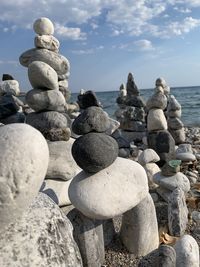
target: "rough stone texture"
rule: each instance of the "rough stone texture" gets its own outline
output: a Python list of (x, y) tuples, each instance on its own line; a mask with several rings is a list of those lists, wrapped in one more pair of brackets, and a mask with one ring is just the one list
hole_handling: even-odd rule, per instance
[(157, 187), (156, 190), (157, 193), (168, 203), (170, 196), (172, 192), (171, 190), (161, 187)]
[(58, 90), (48, 90), (36, 89), (32, 89), (34, 90), (30, 90), (26, 95), (26, 102), (33, 110), (37, 112), (41, 111), (45, 111), (45, 110), (49, 111), (53, 111), (64, 112), (65, 110), (66, 102), (64, 97), (62, 93)]
[(60, 73), (60, 75), (68, 73), (70, 69), (70, 65), (68, 59), (61, 55), (52, 51), (50, 51), (46, 49), (38, 49), (34, 48), (26, 51), (23, 53), (21, 55), (19, 59), (21, 65), (27, 67), (34, 61), (40, 61), (44, 62), (49, 65), (56, 71), (59, 76)]
[(70, 139), (71, 133), (70, 128), (53, 128), (49, 129), (45, 129), (41, 131), (43, 135), (47, 140), (52, 141), (68, 141)]
[(128, 98), (132, 98), (130, 97), (135, 96), (139, 95), (139, 91), (137, 85), (135, 83), (134, 78), (132, 73), (129, 73), (127, 78), (127, 82), (126, 86), (127, 94)]
[(160, 169), (157, 164), (153, 163), (147, 163), (147, 164), (143, 166), (146, 172), (148, 179), (148, 183), (150, 188), (154, 188), (158, 187), (158, 185), (154, 183), (153, 178), (156, 173), (160, 172)]
[(35, 61), (28, 65), (28, 77), (30, 82), (33, 87), (34, 88), (38, 88), (43, 89), (41, 88), (47, 89), (58, 90), (59, 87), (58, 82), (58, 77), (56, 71), (49, 65), (44, 62), (40, 61)]
[(71, 205), (71, 201), (69, 200), (68, 191), (68, 190), (71, 180), (67, 181), (65, 181), (57, 179), (45, 179), (43, 183), (41, 189), (40, 187), (40, 192), (41, 192), (47, 195), (60, 207), (64, 206)]
[(184, 125), (182, 121), (178, 118), (174, 117), (176, 118), (169, 118), (167, 119), (168, 127), (169, 128), (173, 130), (177, 130), (182, 129)]
[(109, 128), (104, 132), (108, 135), (112, 135), (120, 126), (120, 123), (116, 120), (113, 119), (109, 117), (109, 123), (110, 121), (109, 125), (110, 123)]
[(114, 162), (118, 155), (118, 147), (117, 143), (114, 138), (111, 137), (103, 133), (89, 133), (83, 136), (82, 136), (75, 141), (72, 147), (72, 154), (75, 160), (79, 167), (80, 167), (85, 171), (90, 173), (94, 173), (99, 171), (107, 167)]
[(154, 108), (159, 109), (160, 109), (164, 110), (167, 106), (167, 97), (162, 93), (155, 93), (154, 95), (149, 98), (146, 104), (146, 106), (147, 110), (154, 109)]
[(148, 131), (154, 131), (163, 130), (167, 130), (167, 122), (162, 109), (151, 109), (148, 114), (147, 119), (147, 127)]
[(54, 111), (49, 111), (45, 112), (42, 112), (38, 113), (34, 112), (30, 113), (26, 116), (26, 123), (32, 126), (42, 132), (46, 130), (50, 130), (52, 128), (67, 128), (68, 124), (67, 119), (64, 115), (58, 112)]
[(0, 232), (11, 222), (21, 215), (23, 211), (27, 208), (33, 199), (37, 194), (44, 178), (48, 167), (49, 155), (48, 147), (46, 141), (39, 131), (25, 124), (19, 124), (11, 124), (0, 127), (0, 151), (1, 149), (0, 158), (0, 197), (1, 201), (0, 210)]
[(157, 172), (153, 177), (154, 182), (159, 185), (163, 187), (173, 191), (174, 189), (179, 188), (181, 188), (186, 194), (190, 189), (190, 183), (187, 177), (183, 174), (184, 173), (178, 172), (172, 176), (163, 176), (161, 172)]
[(3, 95), (7, 93), (7, 94), (11, 94), (17, 96), (19, 95), (20, 91), (19, 85), (18, 81), (14, 80), (4, 80), (6, 81), (2, 81), (0, 84), (0, 95)]
[(29, 208), (19, 220), (15, 224), (11, 224), (0, 236), (0, 266), (8, 267), (13, 266), (17, 267), (36, 266), (44, 267), (48, 266), (53, 267), (59, 267), (63, 266), (74, 267), (79, 267), (83, 266), (79, 250), (72, 236), (72, 226), (69, 220), (64, 215), (53, 201), (49, 197), (42, 193), (39, 193)]
[(196, 241), (192, 236), (188, 235), (185, 235), (177, 241), (174, 247), (177, 256), (176, 259), (176, 267), (180, 267), (178, 266), (185, 267), (199, 267), (199, 247)]
[(158, 247), (159, 244), (158, 227), (155, 208), (153, 201), (149, 193), (146, 198), (141, 201), (137, 206), (123, 214), (122, 220), (122, 224), (120, 232), (120, 236), (123, 243), (130, 253), (134, 253), (135, 256), (144, 256), (146, 255)]
[(142, 97), (140, 96), (133, 96), (130, 98), (126, 98), (126, 102), (125, 102), (127, 106), (132, 106), (141, 108), (139, 107), (145, 107), (145, 103)]
[(51, 35), (42, 35), (40, 36), (36, 36), (34, 40), (35, 47), (38, 48), (42, 48), (50, 50), (56, 52), (58, 52), (60, 44), (58, 40), (53, 36)]
[(142, 165), (144, 165), (148, 163), (154, 163), (159, 161), (160, 159), (159, 155), (152, 149), (150, 147), (149, 149), (145, 149), (139, 156), (138, 158), (138, 162)]
[(180, 188), (176, 188), (171, 194), (169, 199), (168, 202), (168, 221), (169, 231), (171, 235), (176, 236), (182, 236), (184, 233), (185, 232), (188, 221), (188, 212), (187, 205), (186, 205), (184, 192)]
[(180, 172), (180, 168), (181, 160), (171, 160), (167, 162), (162, 166), (162, 167), (161, 171), (163, 176), (172, 176), (178, 172)]
[(103, 225), (103, 230), (104, 240), (104, 244), (105, 246), (109, 245), (112, 241), (114, 237), (115, 233), (114, 222), (113, 224), (113, 219), (107, 219), (109, 220), (104, 220), (102, 221)]
[(68, 180), (72, 179), (75, 175), (79, 173), (81, 170), (73, 158), (71, 153), (71, 149), (74, 142), (74, 139), (70, 138), (68, 141), (48, 142), (49, 152), (49, 163), (47, 171), (46, 178), (60, 179), (64, 180)]
[(192, 161), (196, 160), (196, 158), (194, 154), (193, 153), (192, 147), (191, 144), (180, 144), (176, 151), (176, 159), (178, 159), (184, 161)]
[[(69, 196), (72, 204), (86, 216), (98, 219), (108, 219), (121, 214), (137, 205), (141, 200), (147, 196), (148, 192), (148, 183), (145, 171), (141, 165), (131, 160), (121, 158), (117, 158), (115, 162), (107, 168), (97, 173), (92, 175), (82, 172), (73, 178), (69, 188)], [(126, 192), (126, 197), (124, 197), (124, 192)]]
[(83, 264), (86, 267), (101, 267), (104, 261), (105, 255), (103, 234), (102, 221), (94, 220), (88, 218), (81, 213), (76, 209), (72, 209), (67, 215), (73, 226), (73, 235), (76, 242), (80, 250), (81, 256), (82, 256)]
[(168, 245), (161, 245), (158, 250), (159, 251), (158, 260), (158, 266), (161, 267), (176, 267), (176, 252), (174, 248)]
[(110, 121), (107, 113), (103, 111), (103, 109), (99, 107), (93, 106), (91, 106), (84, 110), (74, 121), (72, 125), (72, 130), (75, 134), (80, 135), (86, 134), (90, 132), (105, 132), (110, 126)]
[(33, 27), (33, 28), (35, 32), (36, 33), (40, 35), (53, 35), (54, 31), (54, 27), (52, 22), (47, 18), (46, 17), (42, 17), (38, 19), (34, 22)]
[(7, 118), (0, 119), (0, 122), (6, 125), (6, 124), (17, 123), (24, 123), (25, 121), (25, 117), (24, 113), (20, 112), (18, 112), (14, 114), (6, 117)]
[(3, 119), (7, 117), (17, 113), (19, 111), (20, 107), (17, 103), (16, 104), (15, 97), (12, 95), (4, 95), (0, 97), (0, 119)]
[(184, 128), (180, 128), (182, 129), (174, 130), (169, 129), (170, 132), (175, 141), (176, 144), (178, 145), (185, 142), (186, 137)]

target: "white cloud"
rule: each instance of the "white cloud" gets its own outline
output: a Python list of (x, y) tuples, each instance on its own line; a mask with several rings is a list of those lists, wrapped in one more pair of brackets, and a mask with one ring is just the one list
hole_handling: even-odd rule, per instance
[(134, 44), (139, 50), (144, 51), (151, 51), (155, 49), (152, 44), (151, 41), (144, 39), (140, 39), (142, 40), (135, 41)]
[(3, 65), (1, 64), (5, 65), (9, 64), (10, 65), (19, 65), (19, 62), (15, 60), (0, 60), (0, 64)]
[(86, 49), (84, 50), (74, 50), (70, 51), (74, 54), (81, 55), (89, 54), (93, 54), (94, 53), (94, 49)]
[(72, 28), (61, 25), (57, 23), (55, 25), (55, 34), (61, 37), (62, 38), (70, 39), (75, 40), (85, 40), (86, 38), (86, 33), (83, 32), (82, 33), (80, 28)]

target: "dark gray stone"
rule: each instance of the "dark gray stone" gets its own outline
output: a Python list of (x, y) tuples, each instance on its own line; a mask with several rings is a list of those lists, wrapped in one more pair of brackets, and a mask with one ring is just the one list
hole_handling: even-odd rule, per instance
[(17, 123), (24, 123), (25, 121), (25, 117), (24, 113), (20, 112), (18, 112), (14, 114), (2, 119), (0, 119), (0, 122), (6, 125), (6, 124)]
[(158, 260), (158, 267), (176, 267), (176, 252), (174, 248), (170, 246), (166, 245), (161, 245), (158, 250), (159, 251)]
[(67, 215), (73, 226), (73, 235), (76, 242), (79, 248), (82, 258), (84, 267), (99, 267), (103, 264), (105, 256), (104, 245), (103, 232), (102, 221), (96, 220), (91, 219), (85, 216), (80, 212), (76, 209), (72, 209)]
[(145, 256), (141, 258), (138, 264), (138, 267), (161, 267), (158, 264), (158, 259), (159, 251), (160, 250), (156, 249)]
[(134, 95), (135, 96), (139, 95), (139, 91), (137, 85), (136, 85), (134, 80), (133, 75), (134, 74), (130, 73), (128, 75), (126, 87), (127, 91), (127, 94), (128, 98)]
[(118, 144), (119, 148), (129, 148), (130, 146), (130, 144), (127, 140), (120, 136), (118, 137), (114, 137), (116, 136), (115, 133), (115, 131), (111, 136), (115, 139)]
[(159, 92), (160, 93), (155, 93), (154, 95), (150, 97), (146, 103), (146, 108), (149, 110), (153, 108), (158, 108), (164, 110), (167, 106), (167, 98), (164, 94)]
[(103, 225), (104, 242), (105, 247), (106, 246), (109, 245), (112, 241), (114, 237), (115, 233), (115, 231), (114, 224), (112, 219), (107, 219), (109, 220), (104, 220), (102, 221)]
[(90, 132), (104, 132), (109, 128), (110, 124), (109, 118), (107, 114), (108, 113), (105, 113), (101, 107), (91, 106), (84, 110), (74, 121), (72, 125), (72, 130), (75, 134), (80, 135), (86, 134)]
[(120, 147), (118, 156), (124, 158), (129, 158), (130, 154), (130, 149), (128, 148), (121, 148)]
[(177, 117), (171, 118), (170, 117), (167, 119), (168, 127), (169, 128), (173, 130), (175, 130), (182, 129), (184, 126), (183, 122), (178, 118)]
[(3, 74), (2, 77), (2, 81), (9, 80), (14, 80), (14, 78), (9, 74)]
[(89, 133), (83, 136), (82, 136), (75, 141), (72, 147), (72, 154), (77, 164), (85, 171), (91, 173), (95, 173), (107, 167), (112, 164), (117, 157), (118, 155), (118, 145), (114, 138), (102, 133)]
[(78, 95), (78, 101), (77, 101), (79, 105), (80, 109), (85, 109), (92, 106), (99, 106), (97, 107), (101, 106), (101, 105), (97, 98), (96, 94), (93, 91), (89, 90), (91, 91), (87, 91), (83, 94)]
[(16, 102), (14, 96), (6, 94), (6, 95), (1, 96), (0, 101), (0, 119), (1, 119), (5, 118), (14, 114), (18, 111), (20, 107), (19, 106)]
[(145, 107), (145, 103), (141, 96), (132, 96), (131, 98), (127, 98), (125, 103), (126, 103), (127, 106), (141, 107)]

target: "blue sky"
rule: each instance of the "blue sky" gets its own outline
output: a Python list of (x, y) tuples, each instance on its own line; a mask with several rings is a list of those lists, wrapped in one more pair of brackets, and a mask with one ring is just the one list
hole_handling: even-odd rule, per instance
[(0, 0), (0, 74), (9, 73), (18, 80), (22, 91), (27, 91), (31, 89), (27, 74), (27, 69), (20, 65), (18, 59), (21, 53), (34, 47), (34, 40), (35, 34), (32, 28), (33, 22), (40, 17), (48, 17), (55, 24), (55, 31), (54, 35), (60, 42), (60, 53), (69, 59), (71, 66), (71, 72), (69, 80), (69, 87), (72, 92), (76, 92), (83, 88), (87, 90), (102, 91), (118, 90), (121, 83), (126, 83), (128, 73), (133, 72), (138, 88), (153, 88), (155, 80), (162, 75), (170, 86), (179, 86), (200, 85), (200, 0), (98, 0)]

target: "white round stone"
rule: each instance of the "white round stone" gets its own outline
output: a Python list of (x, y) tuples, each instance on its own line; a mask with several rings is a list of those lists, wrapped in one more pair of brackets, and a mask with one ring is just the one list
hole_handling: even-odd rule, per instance
[(33, 27), (34, 30), (37, 34), (42, 35), (53, 35), (54, 31), (54, 26), (52, 22), (47, 18), (46, 17), (42, 17), (38, 19), (34, 22)]
[(162, 109), (150, 109), (147, 118), (147, 127), (148, 131), (165, 130), (167, 130), (167, 122), (164, 113)]
[(83, 171), (74, 177), (69, 188), (69, 197), (72, 204), (86, 216), (96, 219), (105, 219), (112, 218), (123, 213), (137, 205), (143, 199), (148, 195), (148, 182), (146, 173), (143, 167), (136, 162), (127, 159), (117, 158), (110, 166), (92, 175)]
[(0, 151), (1, 149), (0, 158), (0, 197), (1, 201), (0, 210), (0, 232), (7, 225), (21, 215), (22, 213), (29, 205), (38, 192), (46, 174), (49, 158), (49, 152), (47, 142), (40, 132), (28, 125), (15, 123), (16, 124), (11, 124), (0, 127)]
[(33, 88), (43, 88), (48, 89), (57, 90), (59, 89), (58, 80), (58, 76), (55, 70), (49, 65), (41, 61), (33, 61), (28, 67), (28, 74), (29, 80)]
[(14, 80), (4, 80), (6, 81), (2, 81), (0, 84), (0, 95), (3, 95), (7, 93), (17, 96), (19, 95), (20, 91), (19, 85), (18, 81)]
[(157, 154), (155, 150), (151, 149), (146, 149), (139, 155), (138, 160), (138, 162), (142, 165), (144, 165), (148, 163), (158, 162), (160, 159), (159, 155)]

